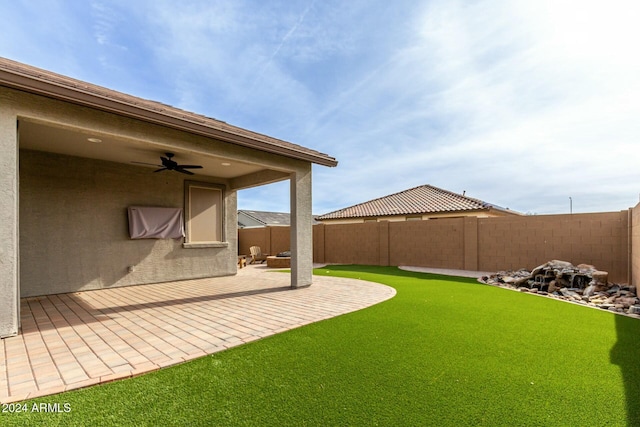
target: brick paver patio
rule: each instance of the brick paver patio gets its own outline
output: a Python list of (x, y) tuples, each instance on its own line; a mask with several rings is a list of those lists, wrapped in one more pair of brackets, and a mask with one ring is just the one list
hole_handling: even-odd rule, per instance
[(21, 301), (22, 335), (0, 340), (0, 402), (6, 403), (52, 394), (137, 375), (206, 355), (304, 325), (367, 307), (393, 297), (395, 289), (379, 284), (349, 279), (315, 276), (312, 287), (294, 290), (289, 287), (290, 274), (268, 272), (264, 266), (251, 266), (238, 271), (238, 276), (194, 280), (27, 298)]

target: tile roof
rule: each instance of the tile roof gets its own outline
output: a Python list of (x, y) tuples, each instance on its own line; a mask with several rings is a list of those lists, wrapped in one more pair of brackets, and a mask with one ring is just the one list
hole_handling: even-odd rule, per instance
[(423, 185), (396, 193), (332, 212), (319, 216), (317, 220), (371, 217), (380, 217), (398, 215), (413, 215), (433, 213), (473, 211), (493, 209), (517, 213), (483, 201), (445, 190), (429, 185)]
[(222, 121), (177, 108), (158, 102), (136, 97), (14, 61), (0, 57), (0, 85), (57, 99), (167, 126), (231, 143), (327, 166), (337, 166), (336, 159), (326, 154), (302, 146), (230, 125)]
[[(274, 212), (263, 211), (243, 210), (238, 210), (239, 218), (239, 225), (244, 226), (247, 224), (241, 224), (241, 215), (245, 215), (253, 220), (262, 224), (265, 226), (272, 226), (274, 225), (279, 226), (281, 225), (286, 226), (290, 225), (290, 213)], [(317, 223), (314, 216), (313, 224)]]
[(243, 210), (239, 210), (237, 214), (243, 214), (252, 219), (264, 225), (290, 225), (290, 214), (288, 213), (275, 212), (257, 211)]

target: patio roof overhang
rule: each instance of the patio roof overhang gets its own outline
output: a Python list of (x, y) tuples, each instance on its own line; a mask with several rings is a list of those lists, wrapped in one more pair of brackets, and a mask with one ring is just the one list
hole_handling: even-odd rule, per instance
[[(5, 58), (0, 58), (0, 85), (38, 95), (150, 123), (235, 145), (330, 167), (338, 165), (336, 159), (323, 153), (281, 140), (233, 126), (221, 121), (156, 102), (132, 96), (9, 60)], [(57, 143), (48, 146), (57, 146), (60, 153), (74, 155), (85, 156), (123, 162), (124, 159), (112, 158), (115, 151), (111, 149), (100, 154), (100, 149), (96, 147), (92, 150), (76, 147), (72, 149), (69, 141), (85, 140), (87, 135), (81, 135), (53, 127), (46, 127), (44, 123), (36, 124), (28, 123), (25, 129), (21, 128), (21, 144), (22, 148), (41, 149), (29, 138), (33, 134), (46, 132), (50, 141), (54, 139)], [(220, 172), (221, 168), (214, 168), (227, 178), (238, 177), (260, 172), (261, 168), (251, 163), (234, 163), (234, 176), (229, 176), (229, 172)], [(156, 160), (157, 148), (153, 153), (138, 161), (146, 162)], [(214, 157), (211, 161), (211, 165), (224, 163)], [(182, 157), (183, 163), (189, 163), (189, 158)], [(119, 146), (132, 145), (121, 141)], [(62, 141), (68, 141), (65, 145)]]

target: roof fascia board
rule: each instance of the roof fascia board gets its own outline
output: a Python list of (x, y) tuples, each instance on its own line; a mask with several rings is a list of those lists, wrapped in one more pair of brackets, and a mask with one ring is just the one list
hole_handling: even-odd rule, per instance
[(243, 135), (207, 126), (191, 117), (177, 117), (172, 114), (146, 107), (125, 102), (85, 91), (82, 87), (76, 86), (72, 89), (49, 81), (0, 69), (0, 85), (15, 89), (88, 107), (172, 128), (242, 146), (314, 163), (325, 166), (337, 166), (337, 161), (329, 156), (315, 155), (290, 148), (281, 147), (276, 145)]

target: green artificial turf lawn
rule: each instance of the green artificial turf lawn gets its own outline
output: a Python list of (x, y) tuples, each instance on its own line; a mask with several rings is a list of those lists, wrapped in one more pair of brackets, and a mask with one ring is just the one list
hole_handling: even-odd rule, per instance
[(140, 377), (26, 402), (30, 406), (36, 403), (69, 403), (71, 413), (0, 414), (0, 425), (164, 425), (257, 425), (336, 426), (340, 425), (567, 426), (640, 426), (640, 321), (602, 311), (479, 284), (475, 280), (407, 272), (391, 267), (334, 266), (316, 270), (316, 274), (352, 277), (386, 284), (397, 289), (397, 296), (376, 306), (304, 327)]

